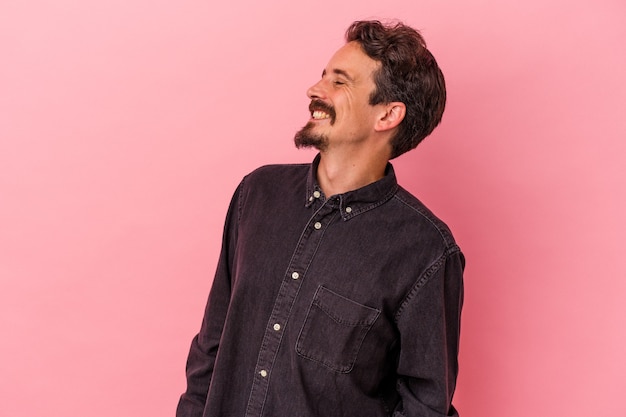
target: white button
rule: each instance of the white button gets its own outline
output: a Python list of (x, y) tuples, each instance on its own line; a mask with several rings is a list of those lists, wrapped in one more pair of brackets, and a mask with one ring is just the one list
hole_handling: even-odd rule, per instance
[(291, 276), (293, 280), (299, 279), (299, 273), (297, 272), (293, 272)]
[(346, 207), (345, 209), (346, 213), (350, 213), (352, 212), (352, 208), (350, 207)]
[(264, 378), (267, 377), (268, 374), (266, 370), (262, 370), (258, 373)]
[(322, 226), (320, 222), (316, 222), (314, 225), (314, 228), (319, 230)]
[(277, 323), (273, 325), (273, 328), (275, 331), (279, 331), (281, 328), (280, 324)]
[(314, 191), (313, 195), (315, 198), (319, 198), (321, 195), (322, 194), (318, 191)]

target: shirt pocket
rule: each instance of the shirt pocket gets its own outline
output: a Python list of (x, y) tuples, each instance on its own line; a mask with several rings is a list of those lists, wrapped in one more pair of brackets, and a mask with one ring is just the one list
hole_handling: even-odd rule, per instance
[(296, 350), (299, 355), (322, 364), (336, 372), (347, 373), (352, 370), (360, 348), (366, 335), (380, 314), (380, 310), (357, 303), (322, 286), (317, 289), (296, 343)]

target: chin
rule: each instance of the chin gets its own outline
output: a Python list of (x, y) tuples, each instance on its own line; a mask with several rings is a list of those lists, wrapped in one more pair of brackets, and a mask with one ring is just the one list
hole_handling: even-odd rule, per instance
[(317, 134), (313, 132), (314, 127), (314, 123), (310, 122), (297, 132), (294, 138), (294, 143), (297, 148), (313, 148), (317, 149), (321, 151), (325, 149), (328, 141), (325, 135)]

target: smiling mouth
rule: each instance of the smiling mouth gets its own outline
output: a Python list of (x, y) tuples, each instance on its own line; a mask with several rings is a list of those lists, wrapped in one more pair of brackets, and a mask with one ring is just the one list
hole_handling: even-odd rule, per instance
[(320, 100), (312, 100), (309, 106), (309, 109), (311, 113), (311, 120), (323, 120), (330, 119), (331, 124), (334, 123), (335, 116), (335, 112), (333, 107), (327, 104)]
[(312, 118), (315, 120), (329, 119), (330, 117), (331, 116), (327, 113), (323, 111), (319, 110), (316, 110), (312, 112)]

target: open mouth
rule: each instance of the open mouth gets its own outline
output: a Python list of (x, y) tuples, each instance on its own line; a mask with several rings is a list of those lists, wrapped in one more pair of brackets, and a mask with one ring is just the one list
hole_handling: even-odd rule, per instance
[(320, 110), (317, 110), (312, 112), (312, 118), (316, 120), (327, 119), (331, 118), (329, 114), (325, 112)]
[(314, 120), (321, 120), (330, 119), (332, 125), (334, 121), (335, 117), (335, 112), (333, 107), (327, 104), (320, 100), (312, 100), (309, 106), (309, 109), (311, 113), (311, 118)]

